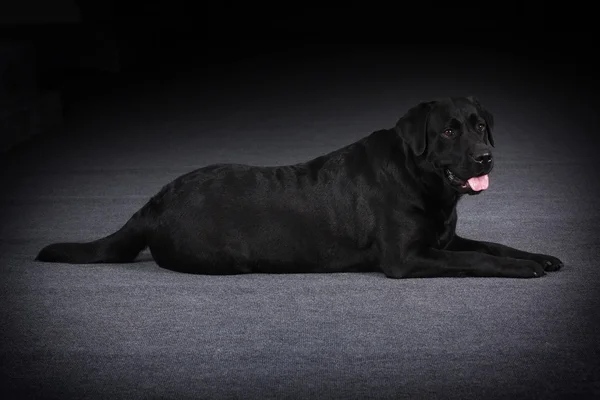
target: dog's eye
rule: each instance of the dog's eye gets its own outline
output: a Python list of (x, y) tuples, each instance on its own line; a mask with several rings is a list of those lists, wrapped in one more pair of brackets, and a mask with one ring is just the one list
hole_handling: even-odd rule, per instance
[(481, 123), (480, 122), (477, 126), (477, 129), (480, 131), (484, 131), (485, 129), (485, 124)]
[(452, 129), (446, 129), (442, 134), (444, 137), (449, 138), (453, 137), (455, 134), (454, 130)]

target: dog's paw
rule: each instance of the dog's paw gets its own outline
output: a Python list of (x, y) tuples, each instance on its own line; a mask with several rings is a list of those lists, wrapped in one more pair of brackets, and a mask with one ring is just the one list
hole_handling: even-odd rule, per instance
[(534, 261), (528, 260), (518, 260), (517, 264), (512, 266), (509, 270), (509, 276), (519, 278), (538, 278), (546, 275), (544, 269), (540, 263)]
[(535, 261), (541, 265), (545, 271), (553, 272), (561, 269), (564, 265), (562, 261), (555, 257), (541, 254), (536, 257)]
[(532, 273), (534, 278), (542, 277), (542, 276), (546, 275), (545, 270), (540, 264), (534, 262), (529, 267)]

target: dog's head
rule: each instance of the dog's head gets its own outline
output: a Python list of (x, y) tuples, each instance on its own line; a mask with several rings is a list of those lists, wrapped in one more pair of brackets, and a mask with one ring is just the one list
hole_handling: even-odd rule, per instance
[(444, 179), (445, 183), (461, 194), (477, 194), (488, 188), (489, 180), (488, 175), (493, 167), (492, 148), (494, 144), (492, 133), (494, 123), (492, 114), (483, 107), (475, 97), (454, 97), (420, 103), (408, 111), (397, 123), (395, 129), (398, 134), (416, 156), (424, 157), (432, 169)]

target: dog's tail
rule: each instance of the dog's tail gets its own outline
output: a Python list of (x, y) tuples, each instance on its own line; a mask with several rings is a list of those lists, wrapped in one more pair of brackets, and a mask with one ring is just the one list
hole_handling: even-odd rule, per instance
[(132, 262), (136, 257), (147, 245), (144, 213), (143, 213), (144, 208), (135, 213), (122, 228), (110, 235), (94, 241), (82, 243), (59, 243), (51, 244), (43, 248), (38, 254), (35, 260), (39, 261), (78, 264), (105, 263), (121, 263)]

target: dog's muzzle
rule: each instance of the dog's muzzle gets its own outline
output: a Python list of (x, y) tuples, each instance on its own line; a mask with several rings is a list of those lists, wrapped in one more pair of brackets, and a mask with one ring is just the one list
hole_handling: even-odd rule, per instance
[(479, 192), (485, 190), (489, 187), (489, 178), (488, 174), (472, 177), (466, 180), (460, 178), (446, 167), (445, 172), (446, 176), (449, 181), (451, 185), (464, 190), (467, 191), (471, 190), (475, 192)]

